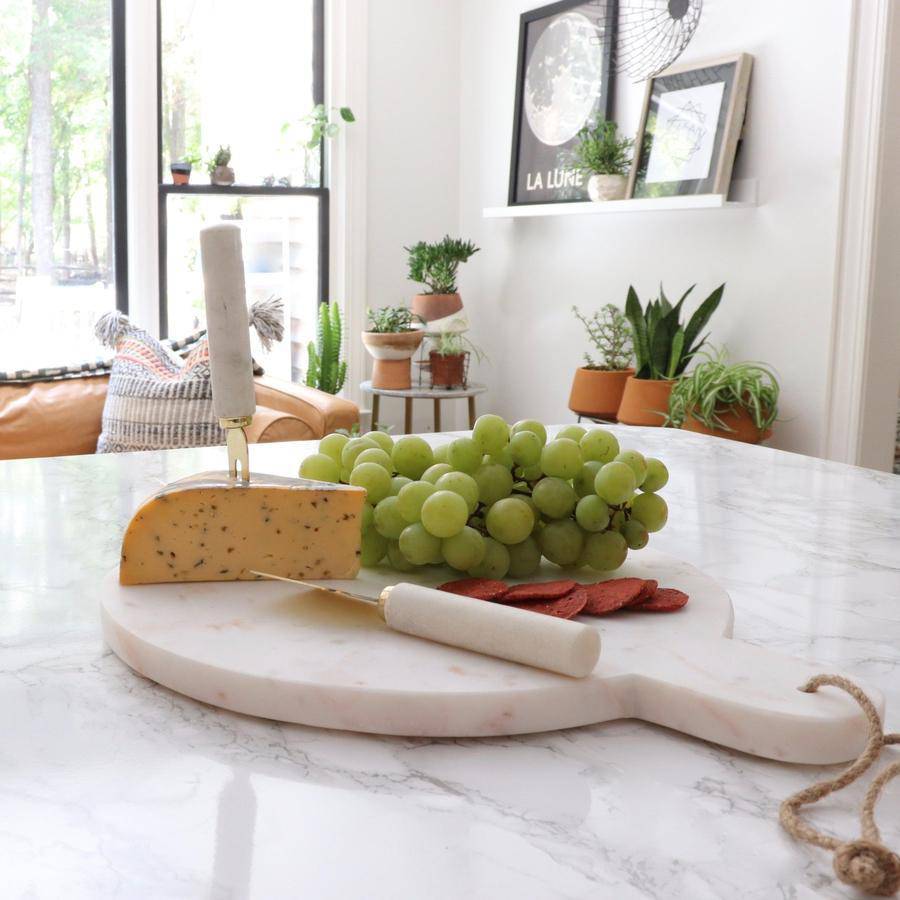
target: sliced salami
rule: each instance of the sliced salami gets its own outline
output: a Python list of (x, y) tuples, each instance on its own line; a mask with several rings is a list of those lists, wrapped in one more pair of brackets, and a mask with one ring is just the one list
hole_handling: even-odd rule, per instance
[(581, 588), (577, 588), (564, 596), (554, 599), (517, 603), (515, 608), (530, 611), (565, 619), (570, 619), (582, 612), (588, 600), (588, 592)]
[(439, 590), (488, 601), (496, 601), (503, 597), (509, 587), (504, 581), (484, 578), (465, 578), (444, 583), (438, 587)]
[(508, 589), (502, 597), (502, 603), (517, 603), (534, 602), (544, 600), (554, 600), (565, 596), (578, 587), (577, 582), (570, 580), (559, 580), (540, 583), (539, 582), (516, 585)]
[(651, 580), (645, 580), (640, 594), (633, 602), (628, 604), (629, 607), (634, 608), (646, 602), (649, 602), (658, 588), (658, 582), (655, 580), (649, 579)]
[(673, 612), (682, 608), (687, 604), (689, 597), (685, 592), (672, 588), (658, 588), (650, 600), (634, 607), (636, 611), (647, 612)]
[(637, 578), (620, 578), (589, 585), (582, 586), (588, 594), (588, 600), (583, 612), (589, 615), (606, 615), (638, 601), (644, 589), (645, 580)]

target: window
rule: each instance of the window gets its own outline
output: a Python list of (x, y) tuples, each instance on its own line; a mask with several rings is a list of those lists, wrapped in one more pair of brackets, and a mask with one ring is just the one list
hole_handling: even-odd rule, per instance
[[(159, 107), (160, 334), (178, 338), (205, 324), (198, 235), (202, 226), (224, 220), (234, 222), (242, 231), (248, 302), (274, 295), (284, 299), (289, 339), (266, 356), (257, 345), (253, 349), (270, 374), (297, 380), (304, 365), (306, 342), (314, 336), (318, 302), (327, 296), (328, 196), (320, 147), (307, 148), (302, 120), (323, 97), (324, 0), (253, 0), (160, 0)], [(219, 146), (230, 148), (235, 181), (231, 187), (210, 184), (209, 163)], [(191, 162), (190, 184), (174, 184), (171, 163)]]
[(124, 0), (0, 0), (0, 321), (0, 371), (81, 362), (103, 352), (93, 338), (93, 327), (99, 315), (116, 307), (127, 309), (124, 203), (124, 94), (114, 87), (113, 69), (124, 77)]

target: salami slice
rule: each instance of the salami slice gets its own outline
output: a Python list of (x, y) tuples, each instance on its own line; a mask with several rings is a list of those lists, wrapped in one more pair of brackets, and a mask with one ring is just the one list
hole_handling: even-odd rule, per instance
[(577, 582), (570, 580), (560, 580), (548, 582), (539, 582), (516, 585), (508, 589), (501, 599), (503, 603), (519, 603), (558, 599), (565, 596), (578, 587)]
[(483, 578), (465, 578), (444, 583), (438, 587), (439, 590), (488, 601), (496, 601), (503, 597), (509, 588), (505, 582), (498, 580)]
[(645, 580), (637, 578), (620, 578), (583, 586), (588, 594), (588, 600), (583, 612), (589, 615), (606, 615), (638, 601), (644, 589)]
[(638, 611), (645, 612), (673, 612), (683, 608), (687, 603), (690, 597), (685, 593), (675, 588), (658, 588), (650, 600), (634, 607)]
[(553, 616), (559, 618), (570, 619), (582, 612), (588, 600), (587, 591), (581, 588), (577, 588), (564, 596), (553, 599), (517, 603), (515, 608)]
[(638, 597), (633, 602), (628, 604), (629, 608), (634, 608), (646, 602), (649, 602), (658, 588), (658, 581), (650, 579), (644, 581), (642, 590)]

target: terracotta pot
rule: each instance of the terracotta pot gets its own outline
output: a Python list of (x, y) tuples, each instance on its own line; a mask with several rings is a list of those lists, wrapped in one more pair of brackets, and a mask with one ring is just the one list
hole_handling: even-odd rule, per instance
[(611, 175), (593, 174), (588, 180), (588, 191), (590, 199), (595, 202), (601, 202), (625, 199), (627, 184), (627, 177), (622, 175)]
[(192, 167), (191, 163), (172, 163), (170, 169), (173, 180), (173, 184), (178, 185), (184, 185), (189, 183)]
[(617, 416), (619, 422), (631, 425), (662, 426), (668, 413), (669, 396), (674, 385), (674, 380), (639, 379), (634, 376), (629, 376), (626, 382)]
[(442, 355), (435, 351), (430, 351), (429, 356), (432, 387), (464, 387), (466, 383), (466, 375), (465, 366), (466, 354)]
[(389, 333), (362, 332), (362, 341), (373, 359), (372, 387), (384, 389), (404, 390), (411, 388), (411, 359), (424, 339), (424, 333), (421, 329), (407, 332)]
[(627, 379), (634, 374), (634, 369), (627, 369), (619, 371), (607, 371), (582, 367), (576, 370), (573, 381), (568, 404), (570, 410), (579, 415), (591, 418), (615, 419), (620, 403)]
[(423, 320), (428, 322), (446, 317), (460, 311), (463, 307), (460, 295), (456, 293), (449, 294), (420, 294), (413, 297), (410, 309)]
[(742, 407), (736, 409), (732, 407), (726, 412), (719, 414), (719, 418), (731, 431), (718, 428), (710, 428), (699, 422), (689, 414), (681, 426), (683, 430), (720, 437), (746, 443), (758, 443), (768, 439), (772, 434), (772, 428), (761, 430), (756, 427), (749, 412)]
[(228, 166), (217, 166), (211, 175), (210, 180), (213, 185), (228, 186), (233, 184), (235, 180), (235, 174), (233, 169)]

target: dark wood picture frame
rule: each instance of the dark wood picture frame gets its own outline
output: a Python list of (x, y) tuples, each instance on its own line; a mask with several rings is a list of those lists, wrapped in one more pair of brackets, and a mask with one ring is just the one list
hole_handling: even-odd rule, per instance
[[(588, 120), (599, 116), (610, 120), (613, 106), (615, 73), (612, 63), (612, 49), (615, 43), (618, 14), (618, 0), (606, 0), (600, 3), (595, 0), (563, 0), (524, 12), (520, 17), (517, 59), (515, 104), (509, 175), (508, 202), (510, 206), (573, 202), (579, 202), (587, 199), (586, 183), (583, 189), (578, 189), (579, 195), (552, 198), (524, 199), (519, 188), (523, 127), (529, 128), (523, 109), (524, 90), (528, 59), (529, 28), (536, 23), (553, 18), (565, 13), (584, 9), (596, 13), (599, 9), (603, 15), (602, 30), (602, 81), (599, 95)], [(560, 146), (571, 145), (573, 138)], [(534, 142), (541, 143), (533, 135)]]

